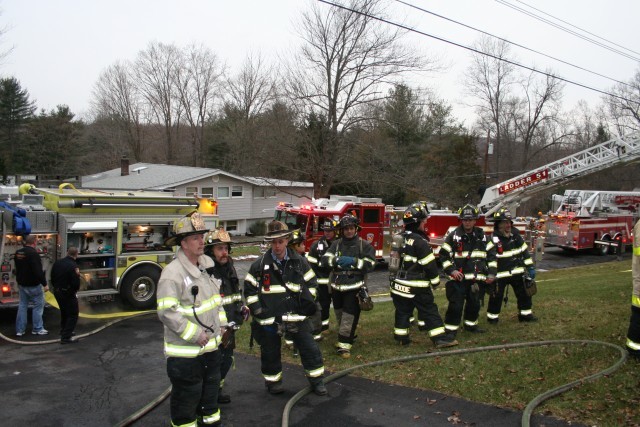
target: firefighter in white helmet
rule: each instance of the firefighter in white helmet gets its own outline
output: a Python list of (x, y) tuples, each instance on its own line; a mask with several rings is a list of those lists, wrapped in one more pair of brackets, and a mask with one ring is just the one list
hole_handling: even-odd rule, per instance
[(635, 225), (633, 231), (633, 245), (632, 268), (633, 292), (632, 290), (631, 312), (630, 323), (628, 328), (626, 346), (629, 355), (640, 361), (640, 219)]
[(494, 230), (488, 243), (487, 248), (495, 251), (497, 262), (496, 282), (487, 286), (487, 292), (489, 296), (487, 311), (487, 318), (489, 325), (498, 323), (506, 288), (511, 285), (517, 300), (518, 317), (521, 322), (534, 322), (538, 320), (532, 313), (532, 297), (527, 290), (532, 286), (531, 282), (535, 277), (535, 267), (527, 246), (517, 229), (514, 232), (511, 214), (506, 208), (502, 208), (493, 214)]
[(459, 343), (447, 335), (434, 298), (433, 289), (440, 284), (439, 272), (435, 256), (426, 237), (425, 230), (428, 219), (428, 210), (421, 202), (415, 202), (404, 211), (403, 222), (405, 229), (402, 234), (403, 244), (399, 251), (400, 261), (399, 268), (390, 286), (390, 291), (395, 308), (394, 339), (404, 346), (411, 342), (409, 334), (410, 322), (414, 309), (417, 309), (419, 330), (427, 332), (434, 345), (439, 348), (454, 346)]

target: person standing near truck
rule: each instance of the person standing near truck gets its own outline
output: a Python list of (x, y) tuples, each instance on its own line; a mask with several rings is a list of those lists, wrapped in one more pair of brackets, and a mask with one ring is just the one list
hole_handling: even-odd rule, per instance
[(632, 275), (633, 285), (631, 307), (631, 313), (630, 322), (627, 334), (626, 348), (630, 356), (640, 361), (640, 219), (635, 225), (633, 231), (633, 238)]
[(22, 337), (26, 332), (28, 311), (28, 304), (33, 302), (32, 317), (32, 334), (37, 335), (47, 335), (48, 331), (44, 328), (43, 319), (43, 315), (45, 302), (44, 293), (49, 290), (47, 283), (40, 256), (36, 249), (36, 244), (37, 240), (36, 236), (31, 234), (24, 237), (24, 247), (15, 252), (14, 258), (16, 274), (16, 278), (19, 288), (19, 303), (16, 321), (16, 336)]
[(75, 327), (78, 319), (79, 311), (77, 295), (80, 285), (80, 275), (78, 266), (76, 262), (78, 251), (77, 247), (70, 246), (67, 250), (67, 256), (56, 261), (53, 265), (51, 272), (51, 283), (53, 290), (54, 296), (59, 306), (61, 317), (60, 344), (73, 344), (79, 341), (72, 338)]

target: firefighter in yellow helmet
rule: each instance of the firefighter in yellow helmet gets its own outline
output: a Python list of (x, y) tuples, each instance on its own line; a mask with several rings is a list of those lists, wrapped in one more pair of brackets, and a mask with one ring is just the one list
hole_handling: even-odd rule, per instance
[(635, 225), (633, 231), (633, 238), (632, 274), (633, 286), (631, 305), (631, 313), (630, 322), (627, 334), (626, 348), (630, 356), (640, 361), (640, 219)]
[(220, 411), (218, 405), (218, 396), (220, 381), (221, 354), (219, 344), (227, 325), (226, 315), (219, 292), (221, 282), (206, 271), (213, 266), (213, 260), (204, 254), (204, 235), (207, 231), (203, 219), (195, 212), (174, 222), (172, 235), (164, 242), (168, 246), (178, 246), (175, 259), (162, 271), (157, 290), (157, 314), (164, 326), (164, 351), (167, 358), (167, 373), (172, 385), (170, 408), (172, 425), (176, 426), (201, 424), (209, 426), (220, 425)]
[(527, 246), (517, 229), (512, 228), (513, 223), (511, 215), (508, 209), (502, 208), (493, 214), (492, 218), (494, 229), (488, 244), (488, 249), (495, 251), (497, 262), (496, 282), (487, 287), (489, 298), (487, 313), (488, 324), (498, 324), (503, 300), (506, 289), (511, 286), (517, 299), (518, 317), (521, 322), (534, 322), (538, 319), (533, 315), (532, 306), (532, 297), (526, 292), (535, 276), (535, 267)]
[(450, 337), (455, 337), (459, 329), (460, 321), (464, 319), (464, 330), (473, 333), (484, 332), (479, 326), (480, 297), (485, 283), (490, 284), (495, 280), (495, 272), (496, 264), (494, 251), (487, 251), (487, 239), (483, 230), (475, 225), (480, 213), (475, 206), (467, 204), (458, 211), (461, 225), (448, 235), (440, 249), (439, 256), (444, 272), (452, 278), (446, 284), (446, 295), (449, 303), (444, 320), (446, 330)]

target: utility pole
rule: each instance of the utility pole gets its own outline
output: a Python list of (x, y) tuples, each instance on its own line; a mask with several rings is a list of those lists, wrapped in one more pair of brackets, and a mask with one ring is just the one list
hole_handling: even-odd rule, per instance
[(488, 157), (490, 153), (490, 130), (487, 131), (486, 147), (484, 159), (484, 184), (488, 183), (487, 182), (488, 168)]

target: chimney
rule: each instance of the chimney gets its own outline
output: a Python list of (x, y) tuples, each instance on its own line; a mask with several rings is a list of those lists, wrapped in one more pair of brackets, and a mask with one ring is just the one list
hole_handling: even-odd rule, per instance
[(129, 175), (129, 160), (125, 154), (121, 159), (121, 176), (125, 176)]

